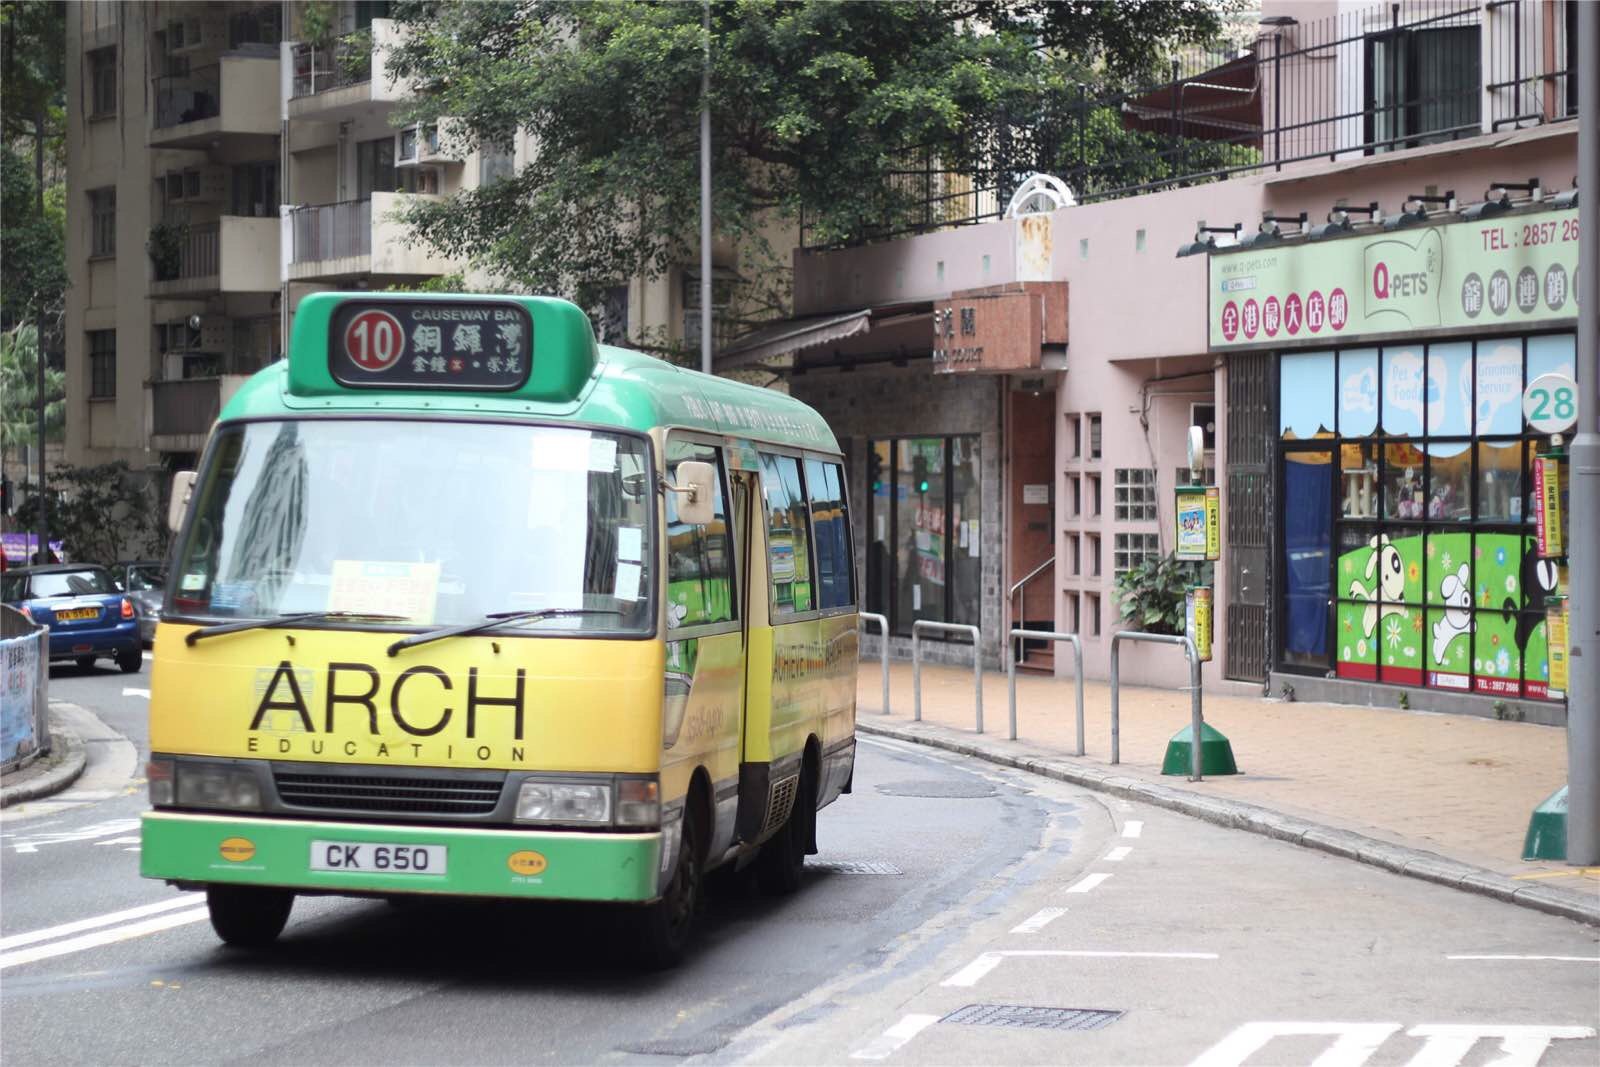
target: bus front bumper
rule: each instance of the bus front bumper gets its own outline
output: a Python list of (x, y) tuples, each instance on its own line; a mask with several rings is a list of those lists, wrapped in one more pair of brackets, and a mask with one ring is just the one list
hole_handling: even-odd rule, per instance
[[(645, 902), (658, 896), (658, 871), (661, 861), (662, 833), (596, 833), (348, 823), (154, 811), (143, 815), (140, 860), (142, 876), (179, 882), (274, 886), (317, 892), (362, 894), (409, 893), (516, 898)], [(444, 874), (312, 869), (313, 842), (337, 842), (348, 845), (442, 846), (447, 850)]]

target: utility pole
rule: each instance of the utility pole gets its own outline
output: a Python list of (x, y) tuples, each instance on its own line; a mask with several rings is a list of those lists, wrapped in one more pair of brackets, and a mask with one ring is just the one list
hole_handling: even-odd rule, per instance
[[(49, 562), (49, 512), (46, 475), (46, 311), (41, 294), (35, 292), (36, 358), (36, 404), (38, 452), (38, 549), (44, 561)], [(37, 218), (42, 221), (45, 217), (44, 200), (44, 141), (47, 115), (42, 98), (37, 106), (34, 117), (35, 131), (35, 185)]]
[(1581, 3), (1577, 11), (1579, 99), (1578, 171), (1580, 238), (1577, 293), (1579, 297), (1576, 373), (1579, 388), (1578, 423), (1570, 451), (1570, 528), (1573, 534), (1570, 552), (1570, 634), (1568, 708), (1568, 770), (1567, 863), (1582, 866), (1600, 865), (1600, 533), (1600, 429), (1600, 291), (1596, 284), (1600, 277), (1600, 3)]
[(712, 300), (712, 224), (710, 79), (710, 0), (706, 0), (703, 9), (704, 50), (702, 74), (702, 106), (700, 118), (701, 180), (701, 240), (700, 273), (701, 330), (701, 371), (710, 375), (713, 371)]

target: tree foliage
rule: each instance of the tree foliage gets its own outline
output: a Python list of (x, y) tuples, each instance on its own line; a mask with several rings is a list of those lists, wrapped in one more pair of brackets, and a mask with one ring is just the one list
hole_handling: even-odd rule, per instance
[[(7, 453), (21, 445), (38, 443), (36, 396), (38, 349), (36, 327), (30, 323), (21, 323), (0, 335), (0, 453)], [(65, 427), (64, 371), (47, 366), (45, 370), (46, 406), (46, 435), (48, 441), (62, 441)]]
[[(64, 167), (65, 95), (65, 5), (47, 0), (7, 0), (0, 4), (0, 162), (0, 240), (0, 328), (7, 328), (37, 310), (52, 311), (59, 308), (66, 283), (63, 242), (64, 222), (60, 185)], [(26, 143), (31, 160), (21, 154)]]
[[(146, 558), (159, 553), (163, 543), (165, 526), (159, 513), (160, 504), (154, 484), (134, 472), (124, 461), (84, 467), (66, 465), (52, 472), (48, 496), (52, 541), (59, 539), (73, 560), (109, 563), (128, 558)], [(22, 499), (15, 516), (24, 529), (36, 529), (39, 517), (37, 487), (31, 484), (22, 486)]]

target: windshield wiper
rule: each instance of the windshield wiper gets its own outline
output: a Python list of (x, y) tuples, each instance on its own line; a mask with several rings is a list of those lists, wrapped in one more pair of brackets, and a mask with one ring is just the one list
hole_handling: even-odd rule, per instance
[(601, 615), (624, 616), (624, 612), (610, 609), (567, 608), (546, 608), (540, 609), (495, 612), (487, 614), (480, 621), (443, 628), (414, 635), (398, 641), (388, 647), (388, 655), (394, 657), (403, 649), (447, 638), (481, 633), (512, 622), (537, 620), (546, 618), (579, 615)]
[(355, 620), (385, 622), (407, 621), (405, 616), (358, 611), (321, 611), (317, 612), (295, 612), (264, 619), (255, 619), (211, 625), (188, 633), (185, 638), (186, 645), (191, 646), (201, 639), (232, 633), (265, 628), (278, 628), (307, 622), (331, 620)]

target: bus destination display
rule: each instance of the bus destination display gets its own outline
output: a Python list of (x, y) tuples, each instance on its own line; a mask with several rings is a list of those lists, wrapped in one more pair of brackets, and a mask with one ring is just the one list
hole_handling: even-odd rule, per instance
[(359, 388), (509, 391), (521, 388), (528, 380), (532, 355), (532, 321), (525, 307), (506, 301), (349, 301), (337, 307), (330, 326), (329, 359), (331, 376), (342, 385)]

